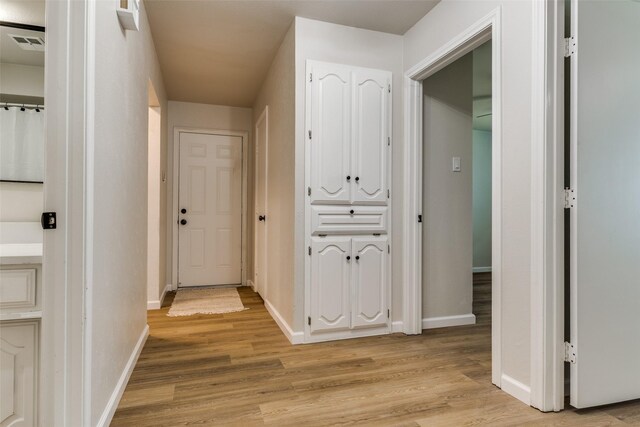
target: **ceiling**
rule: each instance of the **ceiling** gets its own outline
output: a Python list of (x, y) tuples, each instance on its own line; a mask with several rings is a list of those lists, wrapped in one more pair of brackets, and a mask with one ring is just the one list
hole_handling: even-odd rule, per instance
[(144, 0), (169, 100), (247, 107), (251, 107), (274, 56), (293, 20), (297, 16), (361, 28), (396, 34), (403, 34), (436, 5), (439, 0), (282, 0), (278, 1), (262, 0)]
[(45, 26), (45, 0), (0, 0), (0, 21), (3, 21), (17, 23), (40, 26)]
[(40, 38), (44, 38), (44, 33), (28, 30), (0, 26), (0, 63), (7, 63), (44, 67), (44, 52), (40, 51), (30, 51), (21, 49), (9, 35), (30, 36)]

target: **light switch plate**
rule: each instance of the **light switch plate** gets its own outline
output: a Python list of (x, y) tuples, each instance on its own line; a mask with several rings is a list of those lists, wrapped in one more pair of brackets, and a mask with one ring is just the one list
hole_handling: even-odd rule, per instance
[(461, 161), (460, 157), (453, 157), (452, 160), (452, 172), (461, 172)]

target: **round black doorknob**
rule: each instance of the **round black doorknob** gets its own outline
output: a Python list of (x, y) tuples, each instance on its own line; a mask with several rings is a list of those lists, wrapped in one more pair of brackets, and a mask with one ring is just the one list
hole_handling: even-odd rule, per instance
[(182, 208), (181, 211), (182, 214), (186, 214), (187, 212), (188, 211), (184, 208)]
[(351, 177), (352, 176), (347, 176), (346, 179), (348, 181), (350, 181)]
[(346, 256), (347, 261), (348, 261), (352, 258), (350, 256)]
[(358, 182), (359, 181), (359, 177), (355, 177), (355, 181)]
[(350, 210), (350, 214), (352, 215), (356, 212), (354, 210)]
[(185, 219), (181, 219), (180, 222), (181, 225), (185, 225), (187, 224), (187, 220)]
[(359, 255), (358, 257), (357, 255), (355, 258), (356, 261), (360, 259)]
[(265, 221), (266, 217), (263, 215), (259, 215), (258, 220), (261, 221)]

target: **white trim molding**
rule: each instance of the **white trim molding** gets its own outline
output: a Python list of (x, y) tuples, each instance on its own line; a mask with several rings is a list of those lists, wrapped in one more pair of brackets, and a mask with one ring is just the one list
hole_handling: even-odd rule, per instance
[(146, 324), (125, 366), (117, 383), (97, 424), (98, 427), (109, 426), (124, 392), (126, 388), (129, 379), (135, 367), (137, 361), (147, 339), (149, 335), (149, 326)]
[(241, 255), (241, 284), (246, 286), (247, 260), (247, 238), (248, 218), (247, 214), (248, 202), (248, 191), (247, 187), (248, 169), (248, 156), (249, 158), (248, 145), (249, 133), (245, 131), (223, 130), (183, 127), (174, 127), (173, 151), (172, 216), (172, 246), (171, 251), (172, 275), (171, 280), (172, 286), (172, 290), (178, 290), (178, 262), (179, 226), (178, 228), (179, 194), (180, 133), (195, 133), (213, 135), (234, 136), (242, 138), (242, 210), (241, 237), (242, 244)]
[(403, 263), (404, 279), (403, 321), (405, 334), (416, 334), (421, 332), (422, 302), (422, 228), (417, 216), (422, 214), (422, 128), (423, 124), (422, 105), (422, 81), (426, 78), (463, 56), (490, 39), (492, 44), (492, 165), (492, 261), (492, 382), (500, 388), (502, 380), (502, 330), (501, 323), (502, 303), (501, 294), (502, 272), (502, 94), (502, 34), (501, 7), (498, 7), (473, 24), (406, 72), (405, 79), (406, 102), (405, 107), (405, 125), (406, 145), (404, 162), (405, 178), (405, 217), (404, 228), (405, 254)]
[(404, 332), (404, 328), (403, 321), (393, 321), (391, 324), (391, 333), (402, 333)]
[(248, 279), (247, 282), (247, 286), (251, 288), (254, 292), (257, 292), (257, 290), (254, 282), (250, 279)]
[(521, 382), (505, 374), (502, 374), (501, 382), (502, 386), (501, 387), (503, 391), (511, 395), (526, 404), (530, 406), (530, 397), (531, 391), (529, 387)]
[(171, 284), (167, 284), (163, 290), (160, 296), (159, 300), (152, 300), (147, 302), (147, 310), (154, 310), (162, 308), (162, 304), (167, 293), (167, 292), (171, 291), (172, 287), (172, 285)]
[(264, 304), (267, 310), (276, 323), (282, 331), (291, 344), (295, 345), (298, 344), (302, 344), (304, 341), (304, 332), (301, 331), (295, 332), (284, 319), (274, 306), (268, 301), (264, 299)]
[(453, 326), (457, 326), (472, 325), (476, 323), (476, 316), (470, 312), (469, 314), (449, 316), (426, 318), (422, 319), (422, 329), (431, 329), (449, 327)]
[(531, 405), (543, 411), (558, 411), (564, 409), (564, 365), (562, 356), (564, 339), (564, 207), (560, 196), (564, 187), (564, 2), (559, 0), (532, 1), (533, 31), (532, 70), (531, 205)]

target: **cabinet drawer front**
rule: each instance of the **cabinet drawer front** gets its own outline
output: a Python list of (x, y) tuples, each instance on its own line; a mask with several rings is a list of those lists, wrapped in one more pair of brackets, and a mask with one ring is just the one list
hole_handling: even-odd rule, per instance
[(36, 307), (36, 268), (32, 269), (14, 269), (0, 270), (0, 308), (5, 309), (15, 309), (19, 308), (32, 309)]
[(312, 235), (325, 234), (351, 234), (378, 233), (382, 234), (387, 232), (387, 207), (358, 206), (318, 206), (312, 208), (311, 223)]

